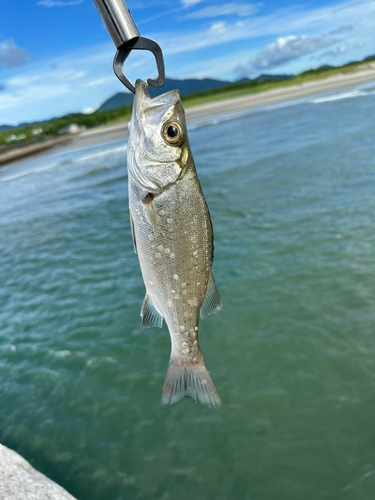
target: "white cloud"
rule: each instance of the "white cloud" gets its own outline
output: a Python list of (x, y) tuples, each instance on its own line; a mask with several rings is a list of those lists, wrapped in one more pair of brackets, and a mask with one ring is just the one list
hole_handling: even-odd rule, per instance
[(91, 80), (86, 83), (87, 87), (95, 87), (99, 85), (108, 84), (112, 82), (113, 78), (113, 76), (108, 76), (110, 77), (106, 77), (94, 80)]
[(304, 33), (326, 33), (332, 30), (333, 26), (353, 24), (356, 30), (361, 32), (361, 37), (366, 37), (373, 40), (373, 21), (375, 14), (375, 0), (350, 0), (343, 3), (303, 11), (301, 7), (285, 8), (279, 9), (269, 14), (250, 17), (240, 21), (232, 22), (227, 21), (220, 24), (221, 30), (217, 32), (218, 23), (213, 24), (210, 29), (193, 30), (189, 33), (169, 32), (155, 33), (153, 37), (163, 47), (165, 54), (174, 54), (196, 50), (236, 41), (253, 39), (258, 37), (271, 36), (286, 36), (293, 32), (297, 35)]
[(188, 8), (193, 6), (201, 2), (203, 0), (181, 0), (182, 5), (184, 8)]
[(248, 60), (249, 56), (249, 50), (244, 49), (236, 53), (235, 58), (232, 53), (224, 55), (221, 55), (219, 51), (215, 57), (210, 59), (208, 64), (206, 59), (201, 60), (191, 59), (189, 63), (185, 62), (182, 68), (171, 69), (169, 73), (168, 72), (169, 77), (177, 79), (186, 78), (211, 78), (230, 81), (234, 78), (234, 71), (240, 60)]
[(343, 25), (333, 30), (328, 34), (333, 35), (334, 35), (346, 33), (351, 32), (354, 28), (354, 26), (349, 24), (350, 25)]
[(275, 42), (270, 44), (260, 51), (258, 55), (253, 59), (250, 62), (253, 68), (257, 70), (268, 69), (276, 67), (286, 63), (287, 62), (318, 51), (333, 45), (337, 42), (324, 36), (322, 37), (315, 37), (304, 35), (301, 36), (289, 35), (287, 36), (278, 38)]
[(66, 1), (52, 0), (39, 0), (36, 5), (40, 5), (46, 7), (65, 6), (77, 5), (82, 3), (85, 1), (83, 0), (70, 0)]
[(250, 3), (246, 4), (237, 3), (233, 2), (234, 3), (227, 3), (220, 5), (206, 7), (200, 10), (191, 13), (185, 16), (185, 18), (190, 19), (210, 18), (224, 16), (232, 15), (236, 15), (241, 17), (245, 17), (253, 14), (258, 11), (258, 7), (255, 5)]
[(341, 55), (347, 52), (363, 46), (363, 44), (361, 40), (353, 39), (354, 40), (349, 40), (343, 43), (341, 43), (332, 49), (325, 51), (318, 56), (317, 59), (320, 59), (333, 58), (337, 56)]
[[(34, 62), (27, 67), (12, 71), (10, 75), (2, 81), (6, 88), (0, 95), (0, 124), (5, 123), (16, 124), (22, 122), (43, 120), (88, 108), (93, 108), (97, 103), (102, 103), (112, 95), (126, 90), (113, 73), (112, 64), (114, 50), (112, 42), (89, 47), (64, 56), (39, 62)], [(151, 54), (148, 60), (142, 51), (138, 51), (136, 58), (144, 60), (143, 67), (133, 69), (126, 66), (127, 75), (133, 82), (138, 77), (151, 77), (156, 70), (155, 60)]]
[(23, 87), (33, 84), (43, 79), (42, 75), (29, 72), (17, 76), (11, 77), (7, 82), (8, 87), (12, 88)]
[(18, 47), (12, 40), (4, 40), (0, 42), (0, 69), (9, 68), (13, 68), (24, 65), (24, 64), (33, 57), (23, 49)]
[(243, 22), (229, 23), (224, 21), (214, 23), (207, 29), (198, 32), (181, 35), (172, 35), (161, 37), (158, 40), (165, 54), (176, 54), (190, 51), (225, 43), (231, 41), (249, 38), (249, 34), (246, 29), (243, 29)]
[(174, 13), (179, 12), (181, 11), (180, 7), (176, 8), (178, 9), (163, 10), (157, 14), (156, 14), (152, 16), (141, 20), (137, 22), (138, 27), (139, 25), (151, 22), (166, 16), (169, 16)]
[(85, 71), (78, 70), (68, 69), (64, 71), (60, 71), (58, 70), (54, 71), (49, 74), (49, 77), (51, 81), (56, 81), (60, 80), (65, 82), (69, 82), (75, 80), (81, 79), (87, 76)]

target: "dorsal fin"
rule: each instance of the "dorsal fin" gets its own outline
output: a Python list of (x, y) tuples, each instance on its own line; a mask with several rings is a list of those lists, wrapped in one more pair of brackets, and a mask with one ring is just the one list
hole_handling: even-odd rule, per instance
[(202, 320), (212, 315), (219, 313), (223, 308), (220, 296), (215, 284), (215, 283), (211, 270), (205, 298), (204, 302), (200, 310), (200, 316)]
[(149, 296), (146, 294), (142, 307), (141, 313), (142, 321), (142, 329), (156, 326), (161, 328), (163, 323), (163, 318), (154, 305), (151, 300)]

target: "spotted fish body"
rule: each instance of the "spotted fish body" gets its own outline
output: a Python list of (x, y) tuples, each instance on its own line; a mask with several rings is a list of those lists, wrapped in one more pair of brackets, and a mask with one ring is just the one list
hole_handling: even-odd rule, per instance
[(216, 407), (220, 406), (220, 399), (205, 365), (198, 341), (198, 320), (219, 312), (222, 308), (220, 297), (217, 291), (211, 271), (213, 260), (213, 235), (210, 217), (195, 168), (187, 136), (185, 117), (178, 91), (169, 92), (153, 99), (148, 96), (147, 83), (137, 80), (132, 119), (129, 126), (128, 161), (129, 183), (129, 205), (135, 251), (137, 252), (146, 289), (146, 294), (141, 313), (143, 327), (162, 326), (163, 318), (166, 322), (170, 333), (172, 347), (169, 367), (163, 389), (162, 405), (174, 404), (186, 397), (190, 397), (204, 404)]

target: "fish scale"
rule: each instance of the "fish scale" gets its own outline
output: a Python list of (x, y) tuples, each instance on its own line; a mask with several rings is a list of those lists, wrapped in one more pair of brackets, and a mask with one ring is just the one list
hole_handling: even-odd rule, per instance
[[(211, 272), (213, 257), (213, 236), (210, 216), (197, 175), (186, 132), (185, 117), (178, 92), (173, 91), (153, 99), (148, 96), (146, 84), (139, 80), (136, 84), (136, 91), (132, 119), (129, 125), (128, 167), (129, 171), (129, 202), (134, 243), (146, 288), (146, 295), (141, 314), (143, 327), (161, 326), (164, 318), (170, 333), (172, 346), (170, 362), (163, 390), (162, 404), (175, 404), (187, 396), (210, 406), (220, 406), (220, 399), (205, 365), (198, 341), (198, 328), (199, 314), (203, 318), (221, 311), (222, 305)], [(181, 140), (176, 144), (168, 144), (177, 136), (165, 137), (165, 132), (172, 123), (172, 133), (180, 132)]]

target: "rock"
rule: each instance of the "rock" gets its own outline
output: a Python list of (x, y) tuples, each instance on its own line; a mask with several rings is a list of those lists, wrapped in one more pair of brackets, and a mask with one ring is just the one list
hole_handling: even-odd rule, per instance
[(35, 469), (23, 458), (15, 452), (0, 444), (0, 500), (77, 500), (60, 486)]

